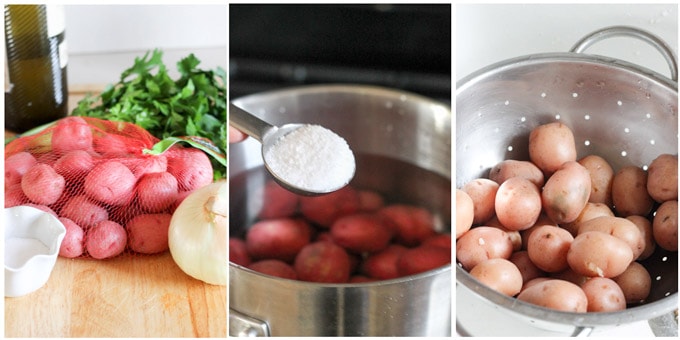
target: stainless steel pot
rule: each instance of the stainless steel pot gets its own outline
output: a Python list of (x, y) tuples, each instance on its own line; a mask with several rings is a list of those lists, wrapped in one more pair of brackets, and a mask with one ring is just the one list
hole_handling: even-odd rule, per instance
[[(557, 120), (564, 122), (574, 130), (579, 158), (589, 154), (597, 154), (606, 158), (616, 170), (625, 165), (646, 166), (661, 153), (678, 154), (677, 68), (674, 53), (656, 37), (646, 32), (626, 27), (612, 27), (593, 33), (575, 45), (570, 53), (553, 53), (524, 56), (494, 64), (463, 79), (458, 83), (456, 93), (456, 186), (461, 186), (472, 179), (487, 176), (489, 168), (504, 159), (528, 159), (527, 149), (529, 132), (538, 125)], [(460, 267), (456, 268), (457, 328), (459, 334), (476, 336), (585, 335), (612, 327), (642, 320), (655, 320), (654, 324), (667, 319), (664, 335), (677, 335), (677, 317), (672, 314), (677, 308), (678, 268), (678, 254), (659, 250), (645, 263), (653, 279), (652, 293), (646, 303), (619, 312), (605, 313), (568, 313), (549, 310), (502, 295), (482, 285)], [(673, 80), (641, 67), (616, 59), (579, 53), (595, 41), (615, 35), (624, 35), (640, 38), (655, 45), (670, 63)]]
[[(321, 124), (344, 137), (357, 156), (357, 173), (350, 185), (379, 191), (391, 199), (425, 206), (435, 213), (438, 229), (451, 230), (451, 111), (447, 105), (410, 93), (368, 86), (329, 85), (292, 88), (249, 96), (234, 100), (235, 104), (274, 124), (297, 123)], [(451, 334), (451, 265), (413, 276), (371, 283), (355, 284), (320, 284), (269, 277), (230, 262), (229, 305), (229, 335), (311, 336), (447, 336)], [(246, 229), (254, 220), (259, 208), (258, 188), (268, 179), (265, 173), (257, 170), (262, 166), (259, 144), (251, 138), (241, 143), (230, 145), (229, 160), (230, 194), (230, 235), (242, 236)]]

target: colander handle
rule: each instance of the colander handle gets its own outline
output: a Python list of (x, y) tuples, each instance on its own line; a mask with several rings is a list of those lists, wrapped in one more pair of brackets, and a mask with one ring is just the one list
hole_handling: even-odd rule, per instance
[(583, 52), (594, 43), (607, 38), (622, 36), (637, 38), (648, 43), (657, 49), (663, 56), (666, 61), (669, 65), (671, 73), (671, 79), (676, 82), (678, 81), (678, 66), (676, 57), (674, 51), (665, 41), (651, 33), (634, 27), (624, 26), (611, 26), (591, 33), (580, 40), (571, 48), (570, 52), (581, 53)]

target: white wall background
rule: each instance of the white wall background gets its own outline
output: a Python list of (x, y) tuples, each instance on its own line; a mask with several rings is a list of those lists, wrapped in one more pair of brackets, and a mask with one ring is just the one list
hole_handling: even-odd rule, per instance
[(222, 5), (65, 5), (66, 25), (66, 33), (69, 55), (68, 84), (72, 89), (80, 84), (105, 84), (117, 81), (121, 72), (132, 65), (135, 57), (140, 57), (147, 51), (159, 48), (164, 51), (164, 61), (171, 73), (177, 61), (193, 52), (201, 62), (199, 66), (206, 69), (220, 66), (226, 70), (227, 62), (227, 4)]

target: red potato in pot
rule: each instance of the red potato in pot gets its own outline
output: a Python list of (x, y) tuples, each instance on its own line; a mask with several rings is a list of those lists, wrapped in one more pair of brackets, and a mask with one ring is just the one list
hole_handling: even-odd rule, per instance
[(64, 177), (56, 173), (52, 167), (46, 164), (38, 163), (28, 170), (21, 179), (21, 187), (26, 197), (34, 203), (44, 205), (49, 205), (55, 203), (61, 196), (64, 191), (66, 183)]
[(620, 287), (625, 297), (627, 303), (632, 304), (636, 304), (645, 302), (651, 291), (652, 280), (650, 274), (644, 266), (638, 262), (632, 262), (623, 273), (613, 278), (613, 279)]
[(82, 228), (70, 219), (61, 217), (59, 220), (64, 226), (66, 230), (65, 235), (60, 246), (59, 255), (60, 256), (68, 258), (73, 258), (81, 256), (84, 252), (84, 244), (83, 240), (85, 234)]
[(624, 217), (632, 215), (636, 215), (647, 216), (651, 211), (654, 205), (654, 201), (647, 191), (647, 182), (648, 176), (647, 172), (636, 166), (625, 166), (618, 171), (615, 175), (612, 184), (612, 199), (618, 216)]
[(588, 155), (578, 160), (578, 163), (585, 167), (588, 172), (589, 172), (591, 180), (591, 192), (588, 201), (594, 203), (600, 203), (608, 206), (612, 206), (612, 194), (611, 190), (614, 174), (613, 168), (611, 166), (605, 159), (597, 155)]
[(560, 122), (554, 122), (538, 126), (531, 131), (529, 137), (529, 144), (528, 146), (530, 159), (537, 167), (541, 169), (547, 178), (560, 168), (565, 162), (572, 161), (576, 161), (577, 154), (573, 132), (568, 126)]
[(678, 251), (678, 202), (673, 200), (674, 201), (667, 201), (661, 204), (656, 211), (652, 223), (652, 232), (657, 245), (662, 248), (669, 251)]
[(469, 270), (482, 261), (492, 258), (503, 258), (507, 259), (511, 256), (513, 249), (513, 245), (509, 235), (498, 228), (485, 226), (482, 226), (473, 228), (462, 236), (456, 242), (456, 255), (458, 262), (460, 262), (464, 269)]
[(421, 245), (424, 246), (442, 247), (450, 250), (452, 247), (452, 242), (451, 235), (449, 234), (437, 234), (425, 240), (424, 240)]
[(209, 158), (203, 151), (193, 148), (176, 148), (167, 154), (167, 171), (175, 177), (178, 182), (178, 186), (181, 191), (191, 191), (212, 183), (213, 179), (213, 169)]
[(163, 252), (169, 249), (168, 238), (168, 232), (172, 215), (170, 214), (141, 214), (132, 218), (125, 226), (128, 233), (128, 244), (131, 250), (138, 253), (149, 254), (153, 254)]
[(515, 264), (508, 260), (497, 258), (495, 259), (489, 259), (478, 264), (470, 271), (470, 275), (474, 277), (479, 281), (492, 289), (509, 296), (514, 296), (520, 292), (523, 284), (522, 274)]
[(625, 218), (634, 223), (640, 232), (642, 238), (644, 243), (644, 247), (642, 252), (637, 258), (637, 260), (643, 260), (648, 258), (653, 253), (656, 248), (656, 243), (654, 239), (652, 228), (652, 222), (647, 218), (642, 216), (636, 215), (632, 215)]
[(527, 229), (535, 224), (541, 212), (541, 195), (539, 189), (533, 183), (526, 179), (519, 177), (514, 177), (504, 181), (499, 187), (495, 199), (495, 209), (496, 215), (500, 223), (506, 228), (512, 230), (522, 230)]
[(383, 197), (377, 192), (370, 190), (357, 190), (358, 197), (359, 201), (359, 210), (363, 212), (375, 212), (381, 208), (385, 206), (385, 201)]
[(176, 202), (178, 193), (178, 183), (175, 177), (167, 172), (158, 172), (154, 173), (147, 173), (139, 179), (136, 189), (137, 202), (144, 211), (152, 213), (159, 213), (169, 208)]
[(542, 270), (548, 272), (558, 272), (566, 269), (569, 265), (567, 261), (567, 257), (571, 244), (575, 238), (567, 231), (558, 227), (545, 225), (539, 227), (532, 232), (528, 240), (527, 251), (530, 258), (535, 265)]
[(336, 191), (325, 195), (310, 197), (300, 197), (300, 210), (303, 216), (311, 222), (327, 229), (334, 221), (340, 217), (356, 213), (360, 208), (360, 203), (357, 190), (350, 186), (346, 186)]
[(355, 253), (373, 253), (385, 249), (388, 245), (393, 235), (392, 229), (386, 223), (385, 218), (377, 214), (363, 213), (358, 213), (339, 218), (331, 225), (330, 230), (332, 241), (349, 251)]
[(344, 283), (349, 280), (351, 269), (350, 257), (343, 248), (331, 242), (317, 242), (309, 244), (302, 248), (295, 258), (293, 266), (298, 276), (298, 280), (323, 283)]
[(519, 300), (547, 308), (568, 312), (583, 313), (587, 312), (587, 306), (588, 300), (586, 295), (580, 287), (570, 282), (557, 279), (548, 279), (536, 283), (524, 289), (517, 297)]
[(621, 240), (606, 233), (595, 231), (584, 232), (575, 237), (567, 255), (567, 260), (571, 269), (577, 273), (583, 275), (593, 277), (597, 276), (610, 278), (620, 275), (628, 266), (633, 260), (633, 253), (629, 245)]
[(246, 244), (248, 252), (254, 260), (265, 259), (278, 259), (287, 262), (293, 261), (302, 248), (309, 244), (311, 237), (311, 230), (309, 224), (302, 219), (284, 218), (279, 219), (263, 220), (253, 224), (246, 234)]
[(85, 229), (87, 229), (97, 224), (102, 221), (109, 219), (109, 213), (105, 208), (92, 201), (84, 195), (77, 195), (68, 200), (60, 212), (60, 216), (70, 219)]
[(626, 299), (622, 290), (616, 282), (609, 278), (593, 277), (582, 284), (581, 288), (584, 292), (588, 300), (587, 309), (588, 312), (611, 312), (623, 310), (626, 308)]
[(562, 164), (548, 179), (541, 193), (542, 206), (548, 216), (552, 220), (559, 224), (572, 222), (577, 219), (580, 213), (588, 202), (591, 191), (591, 180), (589, 172), (581, 165), (574, 161), (569, 161)]
[(248, 253), (245, 241), (239, 238), (231, 237), (229, 239), (229, 261), (242, 266), (248, 266), (252, 262)]
[(392, 204), (381, 209), (376, 213), (385, 218), (388, 225), (392, 226), (394, 234), (394, 241), (408, 247), (413, 247), (422, 243), (423, 241), (436, 234), (434, 227), (434, 218), (430, 212), (424, 208), (420, 207), (402, 204)]
[(627, 243), (633, 252), (633, 259), (637, 259), (644, 249), (645, 245), (644, 240), (638, 228), (634, 223), (627, 219), (619, 217), (606, 216), (602, 216), (583, 222), (579, 228), (579, 234), (584, 232), (593, 231), (598, 231), (603, 232), (618, 238)]
[(126, 166), (119, 162), (115, 161), (107, 161), (97, 164), (88, 174), (84, 180), (84, 192), (91, 198), (102, 203), (117, 206), (125, 205), (130, 203), (134, 196), (134, 188), (136, 183), (136, 179), (134, 175)]
[(282, 278), (293, 280), (297, 280), (297, 274), (292, 266), (280, 260), (272, 259), (265, 260), (261, 260), (250, 264), (248, 268), (254, 271), (264, 274), (277, 277)]
[(397, 262), (399, 258), (408, 248), (397, 244), (390, 244), (388, 247), (381, 251), (370, 255), (363, 261), (360, 267), (360, 272), (371, 278), (382, 280), (392, 279), (399, 277), (399, 272), (397, 266)]
[(265, 183), (260, 192), (254, 196), (261, 200), (261, 207), (258, 216), (258, 218), (263, 220), (287, 217), (294, 215), (298, 209), (299, 201), (299, 196), (292, 192), (282, 187), (274, 181), (270, 180)]
[(462, 188), (463, 191), (467, 193), (473, 202), (474, 214), (473, 224), (478, 224), (486, 222), (495, 215), (495, 200), (497, 191), (499, 187), (499, 184), (489, 179), (479, 178), (466, 183)]
[(397, 261), (397, 269), (400, 277), (403, 276), (412, 275), (439, 268), (451, 263), (451, 252), (447, 248), (419, 246), (417, 247), (408, 249), (400, 255)]
[(539, 188), (543, 187), (545, 179), (542, 171), (536, 165), (529, 161), (509, 160), (503, 160), (492, 167), (489, 173), (489, 179), (499, 184), (499, 185), (509, 178), (516, 177), (521, 177), (527, 179), (533, 183)]
[(127, 242), (127, 234), (125, 229), (120, 224), (107, 220), (98, 223), (87, 231), (85, 239), (85, 244), (88, 254), (95, 259), (105, 259), (114, 257), (120, 255), (125, 249)]
[(16, 184), (20, 184), (23, 176), (29, 169), (38, 163), (36, 159), (33, 155), (28, 152), (23, 151), (12, 155), (6, 158), (4, 163), (5, 183), (5, 189), (6, 189)]
[(669, 154), (661, 154), (651, 162), (647, 170), (648, 175), (647, 186), (647, 190), (649, 194), (655, 201), (660, 203), (671, 200), (678, 200), (678, 156)]
[(472, 200), (467, 193), (460, 189), (456, 189), (456, 239), (457, 239), (470, 229), (472, 226), (474, 218), (474, 205)]

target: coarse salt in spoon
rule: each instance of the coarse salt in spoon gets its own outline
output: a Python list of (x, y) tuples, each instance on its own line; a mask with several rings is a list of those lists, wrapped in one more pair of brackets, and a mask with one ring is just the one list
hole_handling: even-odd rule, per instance
[(311, 196), (329, 193), (337, 190), (347, 185), (355, 175), (355, 158), (346, 141), (330, 130), (319, 125), (307, 124), (286, 124), (280, 127), (274, 126), (230, 103), (229, 110), (229, 116), (230, 124), (262, 143), (262, 155), (265, 166), (276, 181), (286, 189), (299, 194)]

